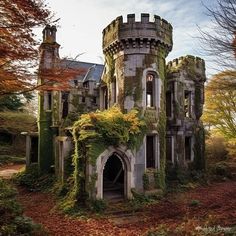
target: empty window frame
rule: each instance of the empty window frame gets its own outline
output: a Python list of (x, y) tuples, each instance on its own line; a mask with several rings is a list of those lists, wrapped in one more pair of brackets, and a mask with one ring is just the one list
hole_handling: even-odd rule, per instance
[(172, 117), (172, 96), (171, 91), (167, 91), (166, 94), (166, 116), (168, 117)]
[(149, 135), (151, 136), (146, 136), (146, 168), (155, 168), (156, 151), (155, 148), (155, 140), (156, 140), (155, 136), (153, 136)]
[(184, 107), (185, 117), (191, 117), (191, 91), (184, 91)]
[(155, 76), (151, 73), (147, 73), (146, 80), (146, 107), (154, 107), (156, 105), (155, 102)]
[(69, 109), (69, 100), (68, 102), (69, 97), (69, 93), (67, 92), (62, 92), (61, 96), (62, 104), (62, 117), (63, 119), (67, 117)]
[(111, 85), (112, 87), (112, 91), (111, 89), (112, 93), (112, 97), (113, 103), (116, 103), (117, 101), (117, 84), (115, 76)]
[(190, 136), (186, 136), (185, 139), (185, 161), (192, 161), (192, 137)]
[(44, 110), (51, 110), (52, 108), (52, 92), (50, 91), (45, 91), (44, 94)]

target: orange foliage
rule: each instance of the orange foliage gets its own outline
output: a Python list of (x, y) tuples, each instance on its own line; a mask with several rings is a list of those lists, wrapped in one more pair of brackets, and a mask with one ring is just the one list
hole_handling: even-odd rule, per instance
[(44, 4), (44, 0), (5, 0), (0, 2), (0, 13), (1, 17), (0, 30), (0, 42), (1, 40), (0, 49), (0, 95), (9, 93), (20, 92), (31, 87), (32, 76), (28, 70), (36, 65), (37, 57), (38, 53), (36, 48), (37, 42), (32, 31), (33, 27), (44, 25), (50, 21), (52, 16), (46, 5)]

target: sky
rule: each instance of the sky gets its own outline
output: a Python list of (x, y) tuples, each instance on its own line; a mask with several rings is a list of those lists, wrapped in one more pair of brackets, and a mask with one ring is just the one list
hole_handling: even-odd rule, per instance
[[(150, 13), (150, 19), (152, 19), (154, 14), (160, 16), (173, 25), (173, 51), (168, 55), (167, 61), (189, 54), (201, 57), (206, 60), (207, 70), (207, 75), (209, 76), (215, 73), (215, 66), (205, 57), (200, 46), (200, 40), (196, 37), (200, 36), (198, 27), (206, 30), (211, 27), (211, 19), (206, 15), (207, 11), (202, 2), (207, 6), (213, 7), (217, 0), (129, 0), (47, 0), (48, 5), (55, 14), (55, 19), (60, 18), (58, 25), (57, 36), (57, 42), (61, 45), (60, 52), (60, 56), (73, 58), (82, 53), (77, 60), (103, 64), (104, 60), (102, 50), (102, 30), (113, 20), (118, 16), (122, 15), (125, 21), (127, 14), (135, 13), (137, 22), (139, 21), (141, 13)], [(38, 35), (42, 36), (41, 31)]]

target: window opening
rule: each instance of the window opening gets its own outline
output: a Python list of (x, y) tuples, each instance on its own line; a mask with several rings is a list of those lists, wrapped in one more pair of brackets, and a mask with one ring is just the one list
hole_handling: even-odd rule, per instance
[(191, 92), (189, 91), (185, 91), (184, 94), (184, 105), (185, 117), (191, 117)]
[(146, 136), (146, 167), (149, 168), (155, 168), (155, 147), (154, 143), (155, 137), (153, 136)]
[(191, 137), (185, 137), (185, 160), (187, 161), (191, 161)]
[(153, 107), (154, 105), (154, 78), (153, 74), (147, 74), (146, 81), (146, 106), (149, 107)]
[(166, 93), (166, 115), (167, 117), (171, 117), (172, 115), (172, 104), (171, 97), (171, 93), (172, 92), (168, 91)]

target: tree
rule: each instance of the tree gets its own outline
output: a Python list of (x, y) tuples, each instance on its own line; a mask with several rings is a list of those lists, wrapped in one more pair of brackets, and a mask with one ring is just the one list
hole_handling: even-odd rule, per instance
[(230, 71), (226, 72), (223, 72), (216, 75), (212, 78), (206, 87), (205, 94), (205, 98), (206, 98), (204, 110), (203, 121), (208, 125), (212, 127), (218, 131), (227, 139), (231, 139), (236, 137), (236, 91), (232, 84), (235, 83), (230, 76)]
[(209, 8), (205, 6), (207, 8), (208, 14), (211, 18), (213, 23), (213, 33), (212, 30), (208, 32), (206, 31), (200, 30), (201, 34), (201, 39), (205, 45), (204, 49), (208, 54), (208, 55), (213, 57), (215, 62), (219, 65), (225, 67), (229, 68), (234, 69), (236, 65), (236, 0), (217, 0), (217, 6), (213, 8)]
[(37, 26), (42, 26), (49, 22), (52, 18), (52, 15), (44, 3), (44, 0), (4, 0), (0, 2), (0, 15), (1, 15), (0, 32), (0, 94), (6, 94), (24, 90), (31, 86), (32, 75), (28, 72), (30, 68), (35, 67), (38, 53), (36, 46), (37, 42), (34, 37), (33, 28)]

